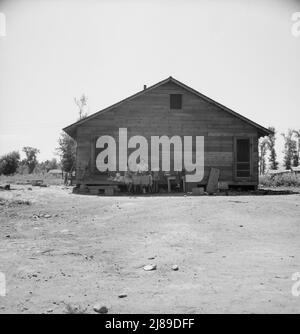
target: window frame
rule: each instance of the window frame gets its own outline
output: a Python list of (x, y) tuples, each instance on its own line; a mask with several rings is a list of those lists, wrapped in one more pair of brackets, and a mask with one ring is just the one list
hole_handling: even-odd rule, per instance
[[(183, 94), (177, 93), (170, 93), (169, 96), (169, 108), (171, 111), (182, 110), (183, 108)], [(181, 100), (181, 102), (180, 100), (181, 104), (180, 108), (172, 108), (171, 105), (172, 96), (180, 96)]]
[[(240, 181), (244, 180), (248, 180), (252, 178), (253, 174), (253, 138), (248, 136), (236, 136), (238, 137), (234, 137), (234, 177), (235, 179)], [(238, 176), (237, 174), (238, 170), (237, 165), (242, 163), (244, 162), (238, 162), (237, 157), (237, 141), (239, 140), (248, 140), (249, 142), (249, 175), (247, 176)]]

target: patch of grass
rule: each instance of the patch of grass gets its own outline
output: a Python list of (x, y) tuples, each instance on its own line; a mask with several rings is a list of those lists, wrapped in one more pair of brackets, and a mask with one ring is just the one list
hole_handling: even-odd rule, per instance
[(284, 173), (286, 174), (278, 175), (266, 175), (260, 176), (260, 185), (267, 187), (278, 187), (282, 186), (289, 187), (299, 187), (300, 185), (300, 175), (296, 175), (295, 173)]

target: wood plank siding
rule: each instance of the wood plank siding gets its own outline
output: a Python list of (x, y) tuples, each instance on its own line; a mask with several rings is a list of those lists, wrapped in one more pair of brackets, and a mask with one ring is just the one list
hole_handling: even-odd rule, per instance
[[(68, 127), (64, 130), (71, 134), (77, 141), (76, 179), (77, 184), (101, 181), (103, 177), (95, 167), (96, 154), (95, 143), (98, 137), (104, 135), (113, 136), (118, 144), (119, 128), (127, 128), (129, 138), (135, 135), (140, 135), (146, 137), (150, 147), (151, 136), (160, 136), (165, 135), (170, 138), (175, 135), (180, 136), (204, 136), (205, 157), (204, 155), (205, 174), (201, 184), (207, 184), (210, 168), (214, 167), (220, 170), (219, 180), (234, 184), (245, 184), (258, 185), (258, 139), (262, 134), (262, 130), (225, 110), (221, 107), (197, 95), (174, 82), (170, 80), (154, 88), (123, 102), (80, 123)], [(250, 138), (251, 168), (250, 177), (237, 179), (235, 167), (236, 156), (235, 151), (237, 138)], [(182, 94), (182, 109), (170, 110), (170, 94)]]

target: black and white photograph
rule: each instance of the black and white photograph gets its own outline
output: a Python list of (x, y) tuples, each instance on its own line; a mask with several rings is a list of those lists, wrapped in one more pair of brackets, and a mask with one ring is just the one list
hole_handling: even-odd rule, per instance
[(300, 314), (300, 0), (0, 0), (0, 314), (99, 315), (99, 329), (124, 329), (132, 331), (199, 328), (199, 316), (211, 314)]

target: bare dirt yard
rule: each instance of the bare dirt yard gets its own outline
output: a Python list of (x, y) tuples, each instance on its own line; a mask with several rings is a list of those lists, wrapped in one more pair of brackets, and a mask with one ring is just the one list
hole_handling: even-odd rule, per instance
[[(44, 188), (21, 185), (11, 185), (12, 191), (0, 191), (0, 271), (6, 275), (6, 296), (0, 296), (0, 313), (65, 313), (67, 306), (94, 314), (93, 307), (96, 303), (107, 307), (109, 313), (235, 313), (279, 313), (300, 313), (300, 298), (292, 295), (292, 274), (300, 271), (300, 195), (252, 196), (179, 196), (102, 197), (72, 194), (71, 188), (56, 186)], [(144, 271), (143, 265), (156, 264), (156, 270)], [(179, 271), (172, 270), (172, 265), (178, 265)]]

